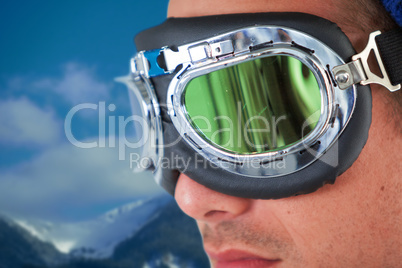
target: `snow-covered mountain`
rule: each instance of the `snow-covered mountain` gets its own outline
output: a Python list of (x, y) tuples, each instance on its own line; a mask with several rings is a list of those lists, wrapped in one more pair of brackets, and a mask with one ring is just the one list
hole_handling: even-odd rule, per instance
[(96, 258), (107, 258), (111, 256), (116, 245), (128, 238), (154, 218), (158, 216), (158, 210), (170, 201), (170, 197), (164, 196), (147, 200), (141, 200), (134, 203), (128, 204), (108, 212), (100, 217), (92, 220), (82, 222), (58, 224), (31, 219), (29, 220), (15, 219), (16, 223), (42, 241), (51, 243), (62, 253), (69, 254), (75, 257)]
[(167, 195), (126, 205), (111, 211), (93, 220), (75, 223), (54, 223), (37, 220), (7, 219), (0, 217), (0, 268), (112, 268), (116, 267), (123, 268), (157, 268), (204, 268), (210, 266), (203, 250), (201, 240), (195, 222), (181, 211), (174, 200)]
[[(67, 261), (66, 256), (58, 251), (52, 244), (40, 241), (34, 237), (24, 229), (19, 226), (12, 220), (6, 217), (2, 216), (0, 218), (0, 268), (39, 267), (56, 266)], [(30, 267), (26, 264), (32, 265)]]

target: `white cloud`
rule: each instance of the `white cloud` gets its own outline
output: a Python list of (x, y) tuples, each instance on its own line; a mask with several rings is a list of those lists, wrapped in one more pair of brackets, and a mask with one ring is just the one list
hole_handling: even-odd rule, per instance
[(62, 213), (74, 211), (82, 215), (84, 211), (89, 211), (98, 205), (116, 202), (120, 200), (132, 200), (136, 197), (159, 193), (163, 191), (154, 183), (151, 173), (133, 173), (129, 166), (128, 161), (119, 161), (117, 149), (107, 148), (81, 149), (68, 144), (64, 144), (48, 150), (38, 157), (29, 162), (15, 166), (6, 171), (0, 172), (0, 210), (25, 217), (30, 216), (40, 217), (46, 219), (54, 219), (67, 217)]
[[(64, 135), (63, 126), (64, 118), (56, 117), (63, 110), (54, 104), (60, 100), (69, 105), (74, 105), (82, 103), (92, 103), (97, 104), (101, 101), (108, 99), (111, 86), (104, 82), (96, 76), (95, 69), (76, 63), (64, 64), (60, 77), (50, 77), (34, 78), (30, 76), (16, 76), (8, 81), (7, 90), (12, 96), (24, 94), (35, 97), (30, 100), (26, 97), (7, 100), (0, 100), (0, 146), (36, 146), (35, 155), (25, 162), (12, 164), (9, 168), (1, 167), (0, 172), (0, 213), (7, 213), (11, 215), (30, 216), (52, 219), (70, 218), (76, 215), (85, 215), (86, 211), (92, 215), (95, 211), (99, 211), (103, 208), (108, 209), (114, 205), (148, 195), (163, 192), (155, 183), (150, 173), (133, 173), (128, 161), (118, 161), (118, 150), (113, 148), (80, 149), (69, 143), (62, 143)], [(47, 103), (47, 108), (39, 107), (35, 100)], [(99, 116), (94, 117), (95, 111), (91, 110), (87, 113), (97, 120)], [(97, 141), (99, 137), (92, 137), (83, 142)], [(86, 125), (76, 125), (81, 127), (90, 128)], [(81, 111), (79, 116), (83, 116)]]
[(48, 145), (56, 143), (60, 139), (62, 125), (55, 116), (54, 112), (51, 110), (45, 110), (40, 108), (26, 98), (23, 98), (15, 100), (8, 100), (0, 101), (0, 142), (6, 144), (30, 146), (31, 145), (38, 146)]
[(88, 102), (96, 103), (100, 101), (107, 101), (110, 97), (110, 92), (114, 85), (112, 80), (106, 82), (97, 75), (95, 67), (89, 67), (84, 64), (76, 62), (70, 62), (62, 65), (60, 74), (56, 76), (44, 76), (22, 75), (15, 75), (7, 79), (5, 85), (5, 90), (11, 93), (26, 94), (31, 94), (43, 99), (50, 99), (44, 94), (54, 93), (68, 104), (73, 105)]
[(63, 65), (63, 73), (61, 79), (47, 78), (42, 78), (32, 83), (35, 88), (41, 88), (50, 89), (62, 96), (67, 102), (73, 105), (88, 102), (95, 103), (100, 101), (104, 101), (109, 98), (109, 93), (111, 86), (103, 82), (96, 76), (94, 68), (89, 68), (81, 64), (73, 62)]

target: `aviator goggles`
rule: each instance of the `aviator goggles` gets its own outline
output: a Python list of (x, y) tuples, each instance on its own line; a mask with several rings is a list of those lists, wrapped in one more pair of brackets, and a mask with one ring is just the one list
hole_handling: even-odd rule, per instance
[[(264, 199), (279, 198), (312, 192), (327, 183), (331, 183), (355, 161), (366, 142), (371, 121), (371, 93), (367, 84), (378, 83), (392, 91), (400, 90), (402, 79), (402, 71), (399, 66), (402, 58), (401, 47), (402, 35), (400, 30), (388, 33), (375, 32), (371, 34), (366, 50), (357, 55), (349, 40), (336, 24), (322, 18), (302, 13), (261, 13), (224, 15), (190, 18), (169, 18), (165, 23), (140, 33), (136, 38), (138, 53), (131, 61), (131, 71), (128, 77), (120, 80), (128, 85), (134, 114), (143, 119), (141, 124), (136, 123), (136, 133), (142, 135), (142, 157), (148, 159), (148, 164), (139, 170), (153, 170), (156, 181), (173, 195), (179, 174), (183, 173), (204, 186), (223, 193), (240, 197)], [(383, 76), (373, 75), (368, 65), (368, 56), (373, 51)]]

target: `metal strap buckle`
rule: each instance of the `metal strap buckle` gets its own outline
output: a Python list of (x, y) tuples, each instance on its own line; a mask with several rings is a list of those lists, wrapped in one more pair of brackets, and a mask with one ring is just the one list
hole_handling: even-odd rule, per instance
[[(211, 60), (219, 59), (221, 57), (226, 56), (234, 52), (233, 44), (231, 40), (225, 40), (225, 41), (214, 43), (203, 42), (192, 46), (179, 46), (176, 52), (165, 46), (164, 48), (146, 51), (141, 51), (132, 59), (131, 66), (131, 72), (134, 74), (142, 74), (147, 78), (168, 74), (172, 73), (178, 65), (188, 63), (197, 64)], [(163, 56), (165, 66), (161, 67), (158, 62), (158, 57)]]
[[(332, 71), (338, 84), (339, 88), (344, 89), (349, 87), (354, 84), (361, 83), (359, 84), (365, 85), (373, 83), (379, 84), (385, 87), (392, 92), (399, 90), (401, 88), (401, 84), (393, 86), (386, 71), (379, 52), (377, 44), (375, 40), (376, 36), (380, 35), (382, 33), (380, 31), (376, 31), (370, 34), (368, 43), (365, 49), (361, 53), (357, 54), (352, 57), (352, 62), (342, 65), (333, 67)], [(368, 59), (370, 54), (373, 49), (379, 68), (380, 68), (383, 77), (378, 76), (371, 71), (368, 65)]]

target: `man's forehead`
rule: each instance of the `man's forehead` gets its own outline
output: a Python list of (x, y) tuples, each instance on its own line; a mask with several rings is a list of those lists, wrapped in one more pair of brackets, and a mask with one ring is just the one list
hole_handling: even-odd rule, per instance
[(337, 18), (336, 14), (339, 6), (343, 0), (321, 0), (323, 1), (311, 0), (300, 1), (292, 0), (224, 0), (220, 1), (210, 0), (199, 1), (193, 0), (172, 0), (169, 2), (168, 17), (190, 17), (225, 14), (246, 13), (275, 12), (300, 12), (307, 13), (319, 16), (333, 21), (333, 20)]
[(363, 48), (366, 42), (365, 37), (368, 37), (369, 31), (362, 37), (361, 32), (357, 31), (355, 26), (356, 17), (348, 19), (348, 14), (354, 13), (350, 10), (353, 0), (348, 2), (348, 9), (341, 9), (346, 3), (342, 0), (307, 0), (303, 1), (289, 0), (224, 0), (220, 1), (212, 0), (205, 0), (201, 1), (193, 0), (169, 0), (168, 17), (193, 17), (225, 14), (248, 13), (277, 12), (300, 12), (315, 15), (327, 19), (337, 24), (349, 38), (356, 49)]

